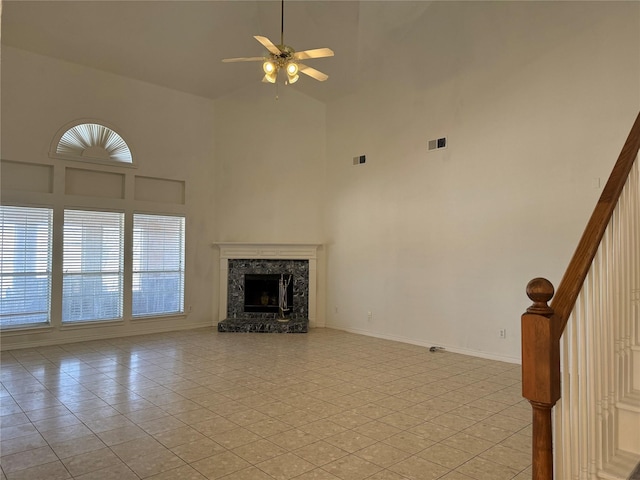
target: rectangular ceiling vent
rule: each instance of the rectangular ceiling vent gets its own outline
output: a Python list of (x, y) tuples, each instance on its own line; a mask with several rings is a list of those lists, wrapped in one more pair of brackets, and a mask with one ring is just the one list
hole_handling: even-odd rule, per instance
[(447, 147), (447, 139), (446, 137), (442, 137), (437, 139), (431, 140), (428, 141), (428, 150), (430, 151), (432, 150), (443, 149)]
[(366, 162), (366, 156), (364, 155), (359, 155), (361, 156), (357, 156), (353, 157), (353, 165), (358, 165), (367, 163)]

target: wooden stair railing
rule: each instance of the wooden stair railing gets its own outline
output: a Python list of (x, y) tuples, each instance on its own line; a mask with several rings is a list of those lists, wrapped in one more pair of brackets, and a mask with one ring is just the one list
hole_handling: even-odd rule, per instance
[[(560, 373), (560, 340), (598, 249), (640, 149), (640, 117), (639, 113), (621, 152), (554, 297), (554, 286), (545, 278), (536, 278), (528, 283), (526, 293), (533, 303), (521, 317), (522, 365), (522, 395), (532, 404), (532, 480), (553, 480), (553, 468), (552, 409), (561, 396)], [(553, 298), (552, 304), (547, 304)]]

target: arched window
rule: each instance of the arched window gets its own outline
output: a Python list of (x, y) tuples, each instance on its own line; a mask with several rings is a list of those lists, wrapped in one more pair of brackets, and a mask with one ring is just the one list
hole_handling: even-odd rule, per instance
[(51, 157), (102, 163), (134, 164), (130, 148), (120, 134), (104, 124), (92, 121), (84, 122), (75, 122), (60, 129), (54, 138), (50, 152)]

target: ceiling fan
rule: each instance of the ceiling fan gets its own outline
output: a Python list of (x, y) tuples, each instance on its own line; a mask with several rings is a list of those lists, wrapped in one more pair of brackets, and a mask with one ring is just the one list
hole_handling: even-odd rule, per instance
[(299, 72), (307, 75), (319, 81), (324, 81), (328, 79), (328, 75), (313, 68), (298, 62), (302, 60), (334, 56), (334, 52), (328, 48), (321, 48), (308, 50), (297, 52), (291, 47), (284, 44), (283, 38), (284, 24), (284, 0), (281, 0), (281, 31), (280, 44), (276, 45), (266, 37), (262, 36), (254, 36), (254, 38), (266, 48), (268, 52), (267, 56), (259, 57), (244, 57), (223, 59), (222, 62), (241, 62), (262, 61), (264, 73), (263, 82), (272, 83), (276, 83), (279, 70), (284, 70), (287, 76), (285, 83), (291, 84), (296, 82), (299, 78)]

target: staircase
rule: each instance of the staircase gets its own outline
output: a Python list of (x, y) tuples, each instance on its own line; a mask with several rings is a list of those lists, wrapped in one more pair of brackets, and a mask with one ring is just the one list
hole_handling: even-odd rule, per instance
[[(618, 446), (621, 452), (631, 453), (628, 463), (632, 464), (640, 462), (640, 345), (636, 344), (631, 347), (631, 359), (633, 374), (631, 390), (622, 397), (616, 404), (619, 413), (618, 418)], [(636, 300), (636, 315), (639, 309)], [(621, 478), (627, 479), (623, 475)]]
[[(603, 467), (598, 473), (598, 478), (609, 480), (622, 480), (633, 479), (640, 480), (640, 343), (639, 339), (640, 315), (640, 290), (634, 289), (631, 296), (631, 308), (632, 314), (635, 319), (635, 340), (629, 349), (630, 353), (630, 365), (631, 377), (629, 390), (623, 394), (616, 404), (617, 414), (617, 450), (614, 455)], [(637, 476), (629, 477), (635, 471)]]
[[(618, 401), (616, 405), (618, 412), (618, 449), (613, 458), (603, 466), (598, 478), (609, 480), (628, 480), (629, 476), (640, 464), (640, 379), (640, 368), (634, 363), (635, 379), (634, 389)], [(640, 358), (640, 347), (636, 346), (633, 349), (635, 363)]]
[(637, 160), (640, 147), (640, 114), (638, 116), (557, 291), (547, 279), (537, 278), (527, 284), (527, 294), (533, 303), (522, 317), (522, 374), (523, 396), (529, 400), (533, 408), (532, 467), (533, 480), (569, 480), (628, 480), (640, 462), (640, 171)]
[(619, 412), (619, 448), (623, 451), (632, 453), (640, 457), (640, 345), (633, 345), (631, 348), (632, 355), (633, 375), (632, 386), (631, 391), (625, 394), (618, 402), (616, 406)]

